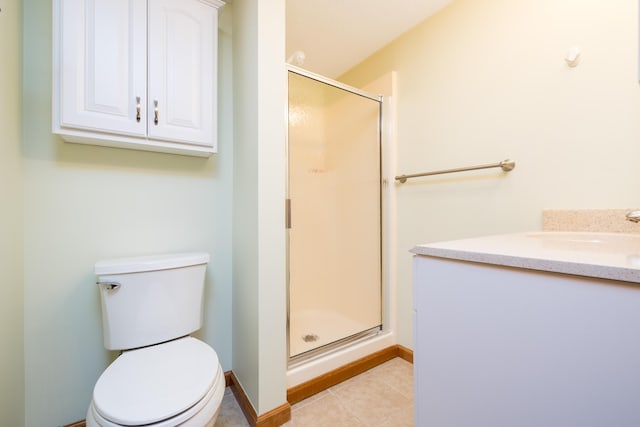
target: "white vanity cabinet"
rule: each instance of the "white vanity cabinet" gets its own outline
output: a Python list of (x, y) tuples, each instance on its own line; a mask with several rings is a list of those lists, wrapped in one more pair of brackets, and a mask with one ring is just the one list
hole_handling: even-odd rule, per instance
[(414, 247), (414, 325), (415, 425), (445, 427), (565, 427), (640, 426), (640, 331), (640, 266), (637, 262), (640, 236), (590, 233), (554, 233), (550, 232), (492, 236), (423, 245)]
[(217, 0), (56, 0), (54, 4), (54, 66), (53, 131), (67, 141), (125, 148), (200, 156), (208, 156), (216, 151), (217, 117), (217, 32), (218, 10), (224, 3)]

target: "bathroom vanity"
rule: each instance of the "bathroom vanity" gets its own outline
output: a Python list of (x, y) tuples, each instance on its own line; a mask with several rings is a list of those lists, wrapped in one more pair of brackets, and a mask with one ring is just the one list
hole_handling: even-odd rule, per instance
[(540, 232), (494, 236), (423, 245), (414, 247), (415, 373), (415, 425), (445, 427), (640, 426), (640, 235), (625, 234)]

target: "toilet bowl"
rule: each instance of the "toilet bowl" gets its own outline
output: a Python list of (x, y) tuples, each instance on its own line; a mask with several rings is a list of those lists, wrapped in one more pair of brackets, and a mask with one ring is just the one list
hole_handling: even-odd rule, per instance
[(216, 353), (209, 345), (188, 335), (201, 327), (205, 269), (209, 259), (209, 254), (196, 253), (128, 258), (97, 262), (95, 268), (101, 295), (104, 341), (106, 349), (123, 351), (100, 376), (94, 388), (92, 400), (87, 412), (86, 423), (87, 427), (110, 427), (133, 426), (158, 427), (212, 427), (218, 415), (225, 389), (225, 377)]
[(102, 374), (95, 386), (93, 398), (87, 414), (87, 426), (115, 427), (126, 426), (143, 426), (164, 427), (175, 426), (194, 427), (213, 426), (218, 414), (225, 388), (224, 374), (214, 350), (203, 342), (191, 337), (184, 337), (170, 342), (125, 352), (114, 361)]

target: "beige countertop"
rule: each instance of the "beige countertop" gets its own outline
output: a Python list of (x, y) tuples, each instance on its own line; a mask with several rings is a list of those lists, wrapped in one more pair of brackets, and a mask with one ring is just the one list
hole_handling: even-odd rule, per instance
[(550, 232), (544, 231), (498, 235), (417, 245), (410, 251), (417, 255), (435, 257), (552, 272), (615, 280), (636, 283), (640, 283), (640, 234), (581, 232)]

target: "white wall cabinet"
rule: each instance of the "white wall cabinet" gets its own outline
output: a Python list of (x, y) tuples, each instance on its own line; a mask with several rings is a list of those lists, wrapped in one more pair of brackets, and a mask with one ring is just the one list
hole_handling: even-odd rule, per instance
[(54, 68), (53, 131), (66, 141), (199, 156), (208, 156), (217, 151), (217, 31), (218, 9), (225, 3), (217, 0), (57, 0), (54, 4)]

